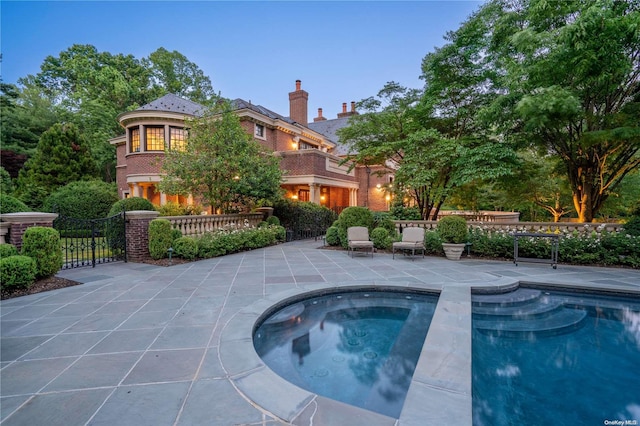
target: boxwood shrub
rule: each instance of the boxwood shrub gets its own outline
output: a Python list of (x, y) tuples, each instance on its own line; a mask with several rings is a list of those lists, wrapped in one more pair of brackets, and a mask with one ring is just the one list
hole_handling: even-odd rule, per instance
[(161, 259), (168, 256), (168, 249), (172, 246), (173, 238), (173, 232), (171, 224), (168, 219), (153, 219), (149, 225), (149, 250), (150, 256), (154, 259)]
[(59, 233), (55, 229), (47, 227), (36, 227), (29, 227), (23, 235), (22, 242), (22, 255), (28, 256), (32, 258), (36, 261), (37, 269), (36, 277), (38, 278), (51, 276), (58, 272), (63, 266), (63, 258)]
[(5, 257), (0, 258), (0, 284), (2, 289), (25, 287), (27, 288), (33, 284), (35, 280), (37, 272), (37, 265), (35, 260), (29, 256), (17, 255)]
[(370, 231), (373, 227), (374, 219), (372, 212), (366, 207), (351, 206), (344, 209), (339, 216), (337, 221), (333, 224), (338, 230), (338, 235), (343, 248), (348, 248), (347, 230), (349, 227), (358, 226), (368, 227)]
[(0, 259), (5, 257), (14, 256), (19, 254), (17, 249), (14, 245), (6, 243), (2, 243), (1, 245), (0, 243)]
[(195, 238), (189, 237), (181, 237), (174, 240), (172, 246), (174, 250), (174, 255), (190, 260), (192, 260), (196, 258), (198, 254), (198, 244)]
[(391, 247), (393, 241), (387, 229), (383, 227), (376, 227), (371, 233), (371, 239), (374, 243), (374, 247), (378, 249), (383, 249), (385, 250)]

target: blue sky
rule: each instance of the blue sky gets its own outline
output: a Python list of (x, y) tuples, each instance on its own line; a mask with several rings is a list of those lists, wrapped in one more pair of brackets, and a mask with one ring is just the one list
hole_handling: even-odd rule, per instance
[(420, 64), (425, 55), (443, 44), (445, 32), (456, 30), (463, 21), (481, 5), (481, 1), (440, 1), (384, 2), (362, 1), (353, 2), (331, 1), (320, 2), (252, 1), (233, 2), (211, 1), (60, 1), (46, 2), (1, 0), (1, 78), (7, 83), (16, 83), (18, 78), (37, 73), (47, 55), (56, 56), (74, 44), (92, 44), (101, 52), (131, 54), (140, 60), (160, 47), (171, 51), (176, 50), (198, 65), (211, 80), (215, 90), (230, 98), (242, 98), (288, 116), (288, 92), (294, 90), (296, 78), (302, 80), (302, 88), (309, 93), (309, 120), (316, 116), (317, 108), (323, 108), (325, 118), (335, 118), (343, 102), (357, 101), (376, 94), (387, 81), (396, 81), (408, 87), (422, 88)]

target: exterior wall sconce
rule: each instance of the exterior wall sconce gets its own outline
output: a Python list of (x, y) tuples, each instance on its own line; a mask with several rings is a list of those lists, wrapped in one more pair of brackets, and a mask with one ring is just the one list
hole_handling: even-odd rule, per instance
[(298, 199), (298, 195), (295, 195), (295, 194), (291, 196), (292, 199), (297, 200)]

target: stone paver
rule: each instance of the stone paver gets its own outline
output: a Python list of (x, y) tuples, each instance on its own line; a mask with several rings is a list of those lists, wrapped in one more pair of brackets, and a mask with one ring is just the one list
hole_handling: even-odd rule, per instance
[[(556, 271), (548, 265), (465, 259), (455, 262), (433, 257), (411, 259), (383, 254), (349, 257), (346, 251), (320, 250), (320, 242), (307, 240), (166, 268), (134, 263), (119, 263), (62, 272), (58, 274), (84, 284), (77, 286), (0, 302), (0, 415), (1, 425), (249, 425), (306, 424), (339, 425), (422, 425), (437, 422), (471, 425), (470, 328), (470, 287), (514, 286), (520, 281), (586, 288), (640, 292), (640, 271), (615, 268), (596, 268), (559, 265)], [(422, 352), (431, 362), (419, 364), (399, 421), (312, 394), (285, 382), (264, 366), (253, 348), (251, 332), (258, 316), (282, 299), (319, 289), (370, 285), (419, 288), (443, 292)]]

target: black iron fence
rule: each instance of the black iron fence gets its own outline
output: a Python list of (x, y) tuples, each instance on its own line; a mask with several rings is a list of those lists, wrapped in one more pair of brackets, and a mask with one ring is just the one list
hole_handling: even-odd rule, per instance
[(60, 216), (54, 220), (53, 226), (60, 234), (64, 262), (63, 269), (68, 269), (99, 264), (126, 260), (125, 211), (107, 218), (97, 219), (82, 219)]

